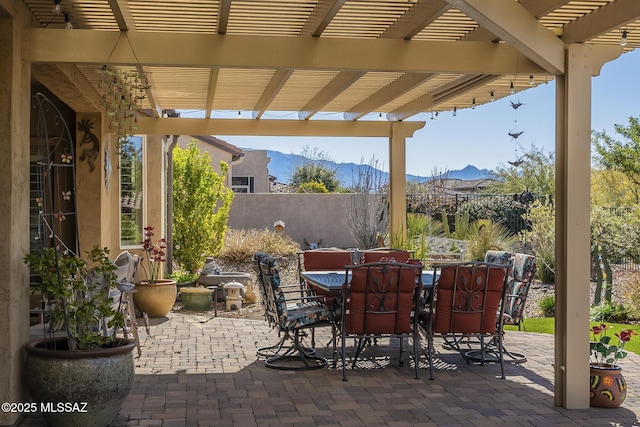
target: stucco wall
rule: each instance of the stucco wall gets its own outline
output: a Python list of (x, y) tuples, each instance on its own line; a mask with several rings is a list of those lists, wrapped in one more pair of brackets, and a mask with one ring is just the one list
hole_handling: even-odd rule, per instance
[(358, 246), (350, 231), (347, 223), (350, 194), (290, 194), (268, 193), (266, 194), (236, 194), (231, 207), (228, 223), (229, 228), (240, 229), (274, 229), (274, 222), (281, 220), (285, 222), (285, 232), (305, 248), (304, 241), (320, 243), (321, 248), (333, 246), (346, 248)]
[(270, 161), (266, 150), (246, 150), (241, 162), (237, 163), (233, 168), (232, 172), (233, 176), (243, 176), (254, 177), (254, 193), (269, 193), (269, 183), (268, 164)]
[[(0, 396), (3, 402), (23, 402), (28, 401), (23, 385), (23, 346), (29, 339), (27, 316), (29, 305), (28, 270), (22, 259), (29, 249), (29, 236), (27, 231), (29, 226), (29, 125), (31, 96), (29, 97), (31, 73), (21, 54), (24, 50), (23, 30), (28, 22), (23, 5), (16, 3), (14, 20), (0, 4), (0, 79), (0, 195), (0, 218), (3, 228), (0, 238), (0, 255), (3, 261), (3, 279), (0, 285), (0, 360), (2, 367), (0, 374)], [(12, 425), (21, 416), (18, 412), (2, 411), (0, 415), (0, 425)], [(8, 5), (14, 2), (3, 2)]]
[[(233, 158), (232, 154), (226, 151), (200, 140), (196, 139), (191, 136), (181, 135), (178, 139), (178, 146), (184, 150), (192, 140), (196, 140), (196, 144), (200, 151), (209, 153), (211, 160), (211, 165), (217, 174), (221, 174), (220, 163), (222, 161), (227, 163), (231, 170), (233, 166)], [(231, 174), (228, 174), (225, 182), (227, 186), (231, 186)]]

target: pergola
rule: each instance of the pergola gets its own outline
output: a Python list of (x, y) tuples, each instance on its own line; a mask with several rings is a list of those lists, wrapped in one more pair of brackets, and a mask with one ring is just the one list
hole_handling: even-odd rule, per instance
[[(0, 1), (1, 91), (10, 94), (0, 105), (0, 135), (10, 141), (9, 156), (24, 149), (24, 125), (11, 120), (29, 114), (20, 95), (29, 74), (77, 112), (105, 112), (105, 107), (98, 85), (102, 66), (148, 73), (149, 82), (142, 105), (151, 115), (139, 118), (137, 133), (162, 135), (333, 136), (372, 136), (389, 138), (391, 227), (400, 231), (405, 225), (405, 140), (426, 123), (407, 120), (419, 113), (471, 108), (556, 79), (556, 246), (556, 405), (571, 408), (588, 408), (588, 346), (589, 270), (589, 208), (591, 77), (598, 74), (603, 64), (640, 45), (640, 3), (636, 0), (569, 1), (565, 0), (177, 0), (169, 2), (142, 0), (90, 0), (79, 2), (51, 0)], [(11, 184), (27, 175), (5, 157), (1, 190), (12, 194), (0, 218), (9, 223), (21, 208), (19, 190)], [(0, 252), (22, 273), (15, 273), (9, 285), (17, 288), (24, 272), (19, 260), (25, 237), (13, 229), (7, 242), (22, 242), (17, 249), (3, 242)], [(203, 110), (204, 119), (168, 117), (173, 110)], [(214, 112), (251, 112), (251, 119), (213, 119)], [(269, 119), (280, 112), (297, 112), (297, 120)], [(319, 113), (341, 113), (344, 120), (317, 120)], [(9, 301), (3, 301), (10, 324), (13, 317)], [(5, 365), (17, 364), (15, 354)], [(74, 26), (66, 31), (66, 20)], [(60, 13), (51, 10), (59, 3)]]

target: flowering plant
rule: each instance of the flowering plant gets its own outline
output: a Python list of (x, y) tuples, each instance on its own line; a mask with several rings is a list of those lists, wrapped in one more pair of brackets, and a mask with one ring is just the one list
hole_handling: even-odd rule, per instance
[(597, 365), (607, 365), (616, 366), (617, 361), (626, 357), (627, 353), (624, 349), (625, 344), (630, 341), (632, 336), (638, 334), (630, 329), (624, 329), (614, 335), (618, 338), (617, 344), (611, 342), (612, 337), (606, 334), (609, 327), (605, 324), (592, 326), (591, 330), (590, 355), (591, 363)]
[(165, 238), (161, 238), (157, 244), (152, 243), (152, 238), (155, 233), (153, 232), (154, 228), (153, 226), (144, 227), (145, 240), (142, 242), (143, 250), (147, 253), (146, 268), (143, 264), (148, 283), (154, 284), (158, 282), (160, 273), (161, 263), (166, 262), (166, 253), (167, 243)]

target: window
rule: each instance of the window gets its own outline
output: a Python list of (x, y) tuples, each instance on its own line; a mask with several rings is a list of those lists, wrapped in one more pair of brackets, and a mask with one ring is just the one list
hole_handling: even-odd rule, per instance
[(143, 239), (144, 197), (143, 149), (145, 140), (142, 136), (129, 136), (126, 142), (122, 143), (120, 149), (120, 243), (121, 247), (134, 246), (139, 246)]
[(234, 176), (232, 179), (232, 190), (236, 193), (254, 193), (255, 191), (254, 182), (255, 178), (253, 176), (247, 177), (238, 176)]

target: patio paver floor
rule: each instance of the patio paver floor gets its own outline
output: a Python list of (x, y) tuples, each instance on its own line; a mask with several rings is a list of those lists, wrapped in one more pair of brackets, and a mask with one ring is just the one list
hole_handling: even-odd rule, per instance
[[(261, 359), (256, 356), (256, 348), (276, 343), (278, 336), (264, 321), (223, 318), (210, 318), (171, 312), (166, 319), (153, 319), (150, 336), (141, 329), (142, 356), (136, 359), (136, 374), (133, 387), (112, 426), (377, 426), (546, 426), (640, 426), (640, 356), (631, 353), (621, 364), (629, 389), (625, 403), (618, 409), (567, 410), (553, 405), (553, 335), (506, 331), (505, 342), (509, 349), (526, 352), (529, 360), (523, 364), (506, 364), (506, 380), (499, 379), (499, 365), (467, 365), (457, 353), (439, 350), (435, 381), (430, 381), (427, 363), (421, 363), (420, 379), (416, 380), (407, 356), (403, 367), (399, 367), (397, 348), (382, 345), (372, 350), (375, 363), (363, 362), (347, 373), (347, 383), (330, 363), (326, 369), (297, 372), (267, 369)], [(330, 337), (330, 327), (317, 330), (316, 344), (321, 355), (331, 358), (331, 349), (323, 347)], [(45, 426), (44, 420), (37, 415), (22, 419), (20, 426)]]

